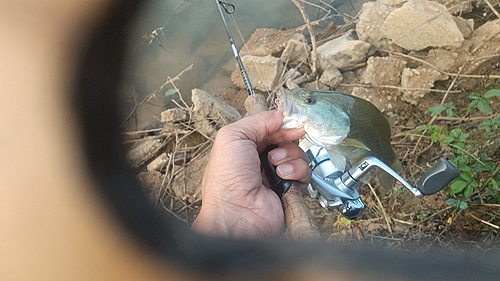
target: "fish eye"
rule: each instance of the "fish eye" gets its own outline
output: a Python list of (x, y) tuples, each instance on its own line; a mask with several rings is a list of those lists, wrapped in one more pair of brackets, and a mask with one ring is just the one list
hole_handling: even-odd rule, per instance
[(304, 102), (304, 103), (308, 104), (312, 104), (316, 103), (316, 101), (314, 97), (310, 96), (306, 96), (306, 98), (305, 96), (303, 100)]

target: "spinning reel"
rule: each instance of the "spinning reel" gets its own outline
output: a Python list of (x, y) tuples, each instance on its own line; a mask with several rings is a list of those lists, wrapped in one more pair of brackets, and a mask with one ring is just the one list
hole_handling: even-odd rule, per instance
[(342, 213), (345, 217), (351, 220), (357, 218), (364, 208), (364, 204), (356, 188), (359, 184), (361, 179), (370, 171), (374, 168), (382, 169), (404, 185), (415, 197), (420, 198), (424, 196), (433, 194), (441, 190), (449, 183), (460, 175), (459, 171), (449, 163), (446, 159), (442, 158), (430, 169), (424, 173), (418, 182), (416, 188), (411, 185), (391, 168), (376, 157), (370, 156), (363, 158), (349, 169), (345, 171), (340, 171), (333, 165), (325, 148), (319, 146), (313, 145), (306, 140), (302, 140), (299, 145), (306, 153), (309, 159), (309, 165), (312, 170), (312, 177), (308, 189), (310, 196), (318, 200), (321, 206), (327, 209), (335, 209)]

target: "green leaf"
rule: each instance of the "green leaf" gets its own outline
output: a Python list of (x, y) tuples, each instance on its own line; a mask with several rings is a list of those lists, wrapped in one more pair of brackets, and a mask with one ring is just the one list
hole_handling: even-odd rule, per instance
[(451, 185), (449, 189), (449, 193), (451, 194), (455, 194), (459, 193), (463, 191), (467, 185), (467, 182), (463, 180), (459, 179), (456, 179)]
[(469, 198), (471, 194), (472, 194), (474, 189), (472, 185), (467, 185), (464, 190), (463, 193), (465, 198)]
[(467, 108), (467, 112), (471, 112), (478, 102), (477, 98), (476, 100), (471, 101), (468, 106)]
[(468, 204), (466, 202), (462, 201), (461, 203), (460, 201), (459, 208), (462, 210), (464, 210), (468, 208)]
[(489, 99), (481, 99), (478, 104), (478, 108), (480, 111), (482, 113), (487, 116), (488, 114), (489, 116), (489, 103), (490, 105)]
[(446, 136), (439, 141), (442, 143), (448, 144), (451, 143), (456, 139), (452, 136), (448, 135)]
[(170, 96), (174, 94), (178, 93), (178, 89), (172, 88), (168, 90), (167, 90), (165, 94), (164, 95), (165, 97)]
[(447, 199), (445, 203), (452, 206), (457, 207), (458, 207), (458, 202), (459, 202), (458, 200), (453, 198), (448, 198), (450, 199)]
[(477, 100), (481, 98), (481, 97), (482, 96), (477, 93), (473, 93), (469, 95), (469, 98), (473, 100)]
[(492, 186), (497, 188), (500, 187), (498, 182), (494, 179), (492, 178), (490, 181), (490, 182), (492, 185)]
[(439, 105), (432, 107), (426, 110), (425, 113), (428, 114), (430, 113), (432, 117), (433, 116), (440, 114), (442, 111), (446, 110), (446, 107), (442, 105)]
[(500, 97), (500, 89), (492, 89), (488, 91), (484, 94), (484, 97), (489, 99), (495, 96)]
[(460, 176), (464, 181), (468, 181), (472, 179), (472, 176), (470, 172), (468, 171), (462, 171), (461, 176)]

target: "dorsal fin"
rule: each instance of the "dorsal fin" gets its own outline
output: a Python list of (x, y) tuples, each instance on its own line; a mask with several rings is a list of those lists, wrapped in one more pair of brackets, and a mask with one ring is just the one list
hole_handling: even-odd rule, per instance
[(360, 140), (349, 138), (345, 138), (340, 145), (347, 146), (351, 146), (356, 147), (370, 151), (370, 150), (366, 145), (359, 141)]

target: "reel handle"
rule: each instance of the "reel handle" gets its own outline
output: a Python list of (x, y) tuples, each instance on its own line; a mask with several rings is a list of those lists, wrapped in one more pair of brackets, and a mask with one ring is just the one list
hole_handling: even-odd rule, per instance
[(438, 162), (429, 170), (424, 173), (417, 183), (417, 189), (424, 195), (430, 195), (435, 193), (439, 191), (445, 187), (449, 183), (460, 175), (460, 172), (448, 161), (444, 158), (440, 158)]

